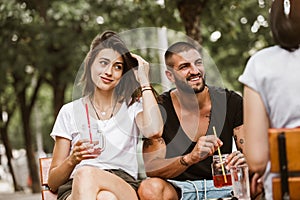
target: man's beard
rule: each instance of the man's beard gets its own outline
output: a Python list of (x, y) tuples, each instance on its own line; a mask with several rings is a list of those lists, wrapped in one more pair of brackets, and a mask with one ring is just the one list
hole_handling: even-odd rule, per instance
[[(181, 90), (187, 93), (191, 93), (191, 94), (195, 93), (196, 94), (200, 93), (204, 90), (206, 85), (205, 78), (206, 77), (201, 76), (202, 81), (202, 85), (199, 87), (195, 87), (193, 88), (186, 82), (179, 79), (175, 76), (174, 75), (175, 83), (176, 87)], [(188, 81), (192, 78), (190, 77), (189, 77), (185, 80)]]

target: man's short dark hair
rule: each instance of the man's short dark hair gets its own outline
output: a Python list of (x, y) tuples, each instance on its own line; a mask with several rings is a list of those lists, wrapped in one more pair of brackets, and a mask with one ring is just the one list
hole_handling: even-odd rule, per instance
[(178, 54), (185, 51), (189, 51), (189, 50), (193, 49), (197, 51), (201, 54), (201, 49), (200, 45), (192, 44), (188, 42), (177, 42), (173, 44), (166, 50), (164, 57), (165, 59), (165, 65), (166, 63), (167, 67), (173, 67), (174, 63), (172, 62), (171, 58), (174, 54)]

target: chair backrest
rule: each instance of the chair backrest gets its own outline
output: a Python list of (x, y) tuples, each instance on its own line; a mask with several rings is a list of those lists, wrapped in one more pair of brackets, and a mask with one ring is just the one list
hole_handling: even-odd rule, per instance
[(48, 186), (48, 175), (52, 159), (51, 157), (48, 157), (44, 158), (39, 158), (40, 170), (40, 177), (42, 188), (42, 199), (45, 200), (55, 200), (57, 199), (57, 195), (55, 193), (51, 192)]
[(269, 140), (270, 154), (271, 168), (271, 172), (276, 173), (280, 173), (280, 177), (273, 178), (272, 182), (273, 194), (273, 200), (290, 199), (300, 199), (300, 128), (296, 128), (294, 129), (269, 129)]

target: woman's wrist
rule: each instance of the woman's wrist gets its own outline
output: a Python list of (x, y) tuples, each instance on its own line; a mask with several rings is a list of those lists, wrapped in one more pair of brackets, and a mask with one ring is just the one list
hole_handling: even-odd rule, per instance
[(144, 82), (141, 82), (140, 84), (141, 88), (146, 87), (148, 87), (152, 85), (147, 81)]
[(142, 93), (146, 91), (152, 91), (152, 87), (149, 85), (151, 84), (147, 85), (141, 86), (141, 91)]
[(80, 160), (79, 162), (73, 154), (72, 154), (68, 157), (69, 165), (73, 167), (74, 167), (78, 164), (80, 163)]

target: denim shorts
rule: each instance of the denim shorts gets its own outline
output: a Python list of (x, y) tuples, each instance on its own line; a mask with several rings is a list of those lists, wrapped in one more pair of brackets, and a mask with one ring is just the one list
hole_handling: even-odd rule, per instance
[(195, 200), (210, 199), (214, 199), (232, 197), (232, 186), (228, 186), (220, 188), (218, 188), (214, 187), (213, 180), (207, 180), (187, 181), (183, 181), (167, 180), (174, 186), (181, 196), (180, 200)]

